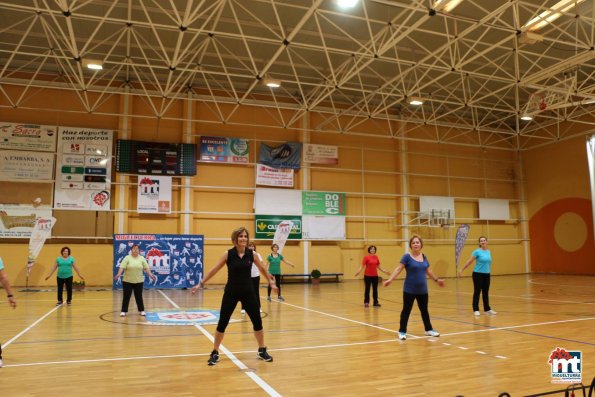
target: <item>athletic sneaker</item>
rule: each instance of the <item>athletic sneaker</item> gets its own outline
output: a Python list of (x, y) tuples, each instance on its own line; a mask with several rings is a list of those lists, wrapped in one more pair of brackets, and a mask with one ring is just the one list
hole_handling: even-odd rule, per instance
[(213, 350), (210, 355), (210, 356), (208, 360), (208, 365), (211, 366), (215, 365), (219, 360), (219, 354), (217, 350)]
[(146, 312), (145, 311), (141, 311), (139, 314), (142, 316), (146, 316)]
[(367, 307), (365, 308), (369, 307), (369, 303), (367, 302), (365, 302), (364, 305), (364, 307)]
[(479, 311), (475, 311), (472, 313), (476, 316), (480, 316), (480, 312)]
[(67, 305), (71, 305), (73, 303), (71, 301), (67, 301)]
[(440, 333), (434, 330), (428, 330), (430, 331), (426, 331), (425, 334), (432, 337), (439, 337), (440, 335)]
[(381, 304), (377, 303), (374, 303), (373, 306), (376, 307), (381, 307)]
[(121, 312), (120, 315), (120, 317), (125, 317), (126, 316), (126, 312)]
[(399, 340), (406, 340), (406, 333), (402, 332), (398, 332), (398, 336)]
[(56, 304), (56, 306), (60, 306), (64, 303), (62, 301), (58, 301)]
[(272, 362), (273, 360), (272, 356), (269, 355), (266, 350), (268, 348), (264, 347), (258, 349), (258, 352), (257, 356), (258, 358), (267, 362)]
[(278, 301), (282, 302), (285, 301), (283, 297), (282, 296), (278, 296)]
[(497, 313), (497, 312), (493, 310), (488, 310), (490, 311), (486, 311), (485, 313), (491, 315), (496, 315)]
[(268, 303), (269, 302), (271, 302), (271, 298), (269, 295), (267, 298)]
[(241, 309), (241, 314), (244, 315), (246, 314), (246, 310), (245, 309)]

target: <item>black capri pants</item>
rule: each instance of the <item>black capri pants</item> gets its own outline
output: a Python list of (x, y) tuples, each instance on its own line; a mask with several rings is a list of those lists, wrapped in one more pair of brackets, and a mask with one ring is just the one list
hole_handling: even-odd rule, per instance
[(251, 288), (238, 291), (233, 291), (226, 289), (224, 293), (221, 305), (219, 321), (217, 327), (217, 332), (224, 333), (226, 328), (229, 323), (231, 316), (235, 309), (238, 302), (241, 302), (253, 325), (253, 331), (259, 331), (263, 329), (261, 316), (260, 315), (259, 305), (256, 299), (256, 296), (251, 284), (248, 284)]

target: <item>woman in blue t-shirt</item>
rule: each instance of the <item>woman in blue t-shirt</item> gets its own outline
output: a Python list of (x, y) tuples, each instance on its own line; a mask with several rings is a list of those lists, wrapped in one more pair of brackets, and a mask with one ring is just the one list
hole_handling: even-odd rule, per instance
[(471, 256), (459, 271), (458, 273), (459, 277), (463, 271), (472, 263), (476, 260), (476, 264), (472, 275), (474, 290), (472, 304), (475, 317), (480, 315), (479, 306), (479, 296), (481, 292), (485, 314), (494, 315), (498, 313), (491, 309), (489, 302), (490, 275), (492, 259), (490, 250), (487, 248), (488, 242), (487, 238), (482, 235), (479, 239), (479, 248), (474, 250)]
[(74, 259), (71, 255), (71, 251), (69, 247), (63, 247), (61, 251), (61, 256), (57, 258), (53, 267), (49, 274), (44, 280), (48, 280), (57, 268), (58, 269), (57, 276), (57, 306), (62, 305), (63, 301), (63, 290), (64, 284), (66, 284), (67, 294), (67, 304), (70, 305), (72, 301), (73, 270), (74, 269), (82, 281), (84, 279), (75, 263)]
[(406, 276), (403, 289), (403, 306), (400, 318), (400, 325), (398, 336), (400, 340), (406, 340), (407, 324), (415, 300), (420, 310), (425, 329), (425, 334), (429, 336), (436, 337), (441, 335), (433, 328), (430, 319), (428, 308), (429, 296), (426, 275), (436, 282), (440, 287), (444, 286), (444, 281), (433, 274), (426, 256), (422, 253), (423, 241), (419, 236), (415, 235), (409, 240), (410, 253), (403, 255), (398, 266), (384, 283), (385, 287), (389, 286), (392, 282), (401, 272), (404, 268), (406, 271)]

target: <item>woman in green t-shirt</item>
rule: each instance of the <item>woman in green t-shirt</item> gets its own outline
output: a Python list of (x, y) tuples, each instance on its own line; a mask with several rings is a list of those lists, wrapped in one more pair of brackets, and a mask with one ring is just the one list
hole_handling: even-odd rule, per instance
[(114, 279), (117, 280), (124, 274), (122, 281), (123, 289), (123, 298), (120, 316), (125, 317), (127, 313), (130, 299), (133, 291), (140, 316), (145, 316), (143, 297), (142, 296), (144, 280), (144, 272), (153, 280), (158, 279), (150, 270), (149, 266), (145, 258), (141, 255), (139, 246), (135, 244), (131, 248), (131, 253), (124, 258)]
[[(279, 252), (279, 247), (275, 242), (271, 247), (272, 252), (267, 258), (268, 266), (268, 270), (269, 274), (273, 275), (275, 279), (275, 283), (277, 287), (278, 291), (278, 301), (284, 301), (284, 299), (281, 295), (281, 288), (280, 284), (281, 278), (281, 262), (285, 263), (292, 267), (295, 267), (294, 264), (284, 258)], [(268, 294), (267, 299), (270, 303), (271, 299), (271, 287), (269, 284), (268, 289)]]
[(75, 263), (75, 259), (71, 255), (71, 251), (69, 247), (63, 247), (61, 250), (61, 256), (57, 258), (53, 267), (49, 274), (44, 280), (48, 280), (57, 268), (58, 269), (57, 276), (57, 306), (62, 305), (63, 303), (63, 288), (66, 284), (67, 296), (67, 304), (70, 305), (72, 301), (73, 270), (74, 269), (82, 281), (84, 279)]

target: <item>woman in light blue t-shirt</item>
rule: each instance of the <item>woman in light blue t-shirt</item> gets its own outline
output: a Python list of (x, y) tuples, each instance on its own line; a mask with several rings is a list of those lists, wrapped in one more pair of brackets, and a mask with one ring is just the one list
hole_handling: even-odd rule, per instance
[(472, 275), (474, 290), (472, 304), (473, 311), (475, 316), (480, 316), (479, 305), (479, 297), (481, 292), (485, 314), (494, 315), (498, 313), (490, 308), (489, 299), (490, 275), (492, 259), (490, 250), (487, 248), (488, 242), (487, 238), (482, 235), (479, 239), (479, 248), (473, 251), (472, 255), (458, 272), (459, 276), (472, 262), (477, 261)]
[(53, 267), (49, 274), (44, 280), (48, 280), (57, 268), (57, 306), (63, 305), (63, 291), (64, 285), (66, 285), (67, 295), (67, 304), (70, 305), (72, 301), (73, 270), (74, 269), (82, 281), (84, 279), (75, 263), (74, 259), (71, 255), (71, 251), (69, 247), (63, 247), (61, 250), (61, 256), (57, 258)]

